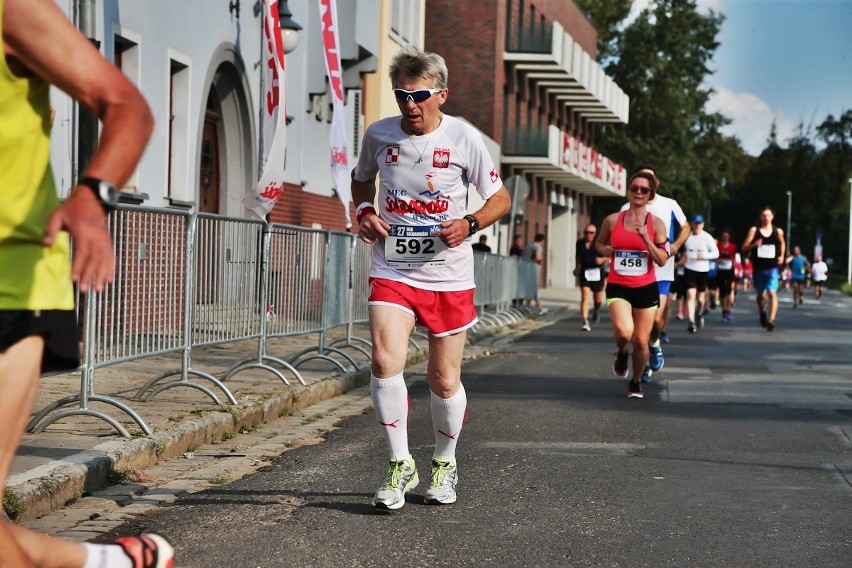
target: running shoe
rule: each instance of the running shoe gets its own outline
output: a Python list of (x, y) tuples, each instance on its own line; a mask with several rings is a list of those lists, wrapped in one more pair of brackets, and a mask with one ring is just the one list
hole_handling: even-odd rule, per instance
[(626, 378), (628, 374), (628, 359), (629, 355), (628, 351), (620, 352), (620, 351), (616, 353), (615, 359), (613, 365), (613, 372), (617, 378)]
[(643, 398), (643, 392), (641, 382), (636, 382), (632, 381), (629, 381), (628, 391), (627, 398)]
[(688, 326), (688, 332), (691, 333), (695, 333), (697, 332), (697, 328), (694, 322), (690, 322)]
[(696, 318), (696, 323), (699, 329), (700, 328), (704, 328), (705, 322), (704, 313), (700, 314), (698, 314)]
[(167, 540), (156, 534), (150, 533), (139, 536), (127, 536), (116, 539), (115, 543), (121, 546), (124, 552), (131, 561), (133, 568), (172, 568), (174, 561), (174, 549)]
[(413, 490), (419, 483), (419, 478), (415, 466), (414, 458), (406, 460), (390, 460), (385, 485), (377, 491), (372, 503), (375, 508), (394, 510), (399, 509), (405, 505), (405, 494)]
[(585, 320), (584, 319), (583, 324), (581, 329), (585, 331), (590, 332), (591, 330), (590, 323), (589, 325), (589, 320)]
[(649, 362), (648, 366), (652, 371), (657, 372), (663, 368), (664, 364), (664, 358), (662, 349), (660, 345), (656, 346), (649, 346)]
[(717, 304), (715, 300), (716, 299), (711, 299), (710, 304), (710, 308), (711, 310), (715, 310), (717, 308)]
[(640, 379), (642, 383), (650, 383), (653, 372), (649, 365), (646, 365), (646, 366)]
[(771, 332), (774, 331), (775, 327), (775, 323), (774, 321), (770, 321), (769, 323), (768, 321), (766, 328), (767, 332)]
[(670, 343), (670, 339), (666, 332), (662, 332), (660, 336), (660, 341), (663, 343)]
[(684, 318), (684, 316), (683, 312), (678, 312), (676, 316), (677, 321), (678, 320), (683, 320)]
[(592, 319), (593, 323), (598, 324), (600, 321), (599, 311), (597, 308), (593, 310), (592, 315)]
[(456, 463), (451, 461), (438, 459), (433, 459), (431, 465), (430, 487), (427, 491), (424, 499), (427, 504), (450, 504), (456, 502), (457, 497), (455, 488), (458, 480), (458, 476)]
[(762, 327), (766, 328), (768, 324), (768, 319), (765, 312), (761, 311), (763, 312), (760, 312), (760, 323)]

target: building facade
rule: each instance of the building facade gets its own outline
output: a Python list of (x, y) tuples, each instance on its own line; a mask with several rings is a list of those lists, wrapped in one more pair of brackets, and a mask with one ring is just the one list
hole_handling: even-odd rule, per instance
[(491, 229), (489, 241), (499, 243), (497, 251), (507, 253), (514, 233), (530, 243), (537, 232), (546, 234), (546, 265), (542, 273), (542, 285), (573, 288), (574, 244), (589, 217), (591, 201), (595, 195), (625, 196), (625, 169), (593, 150), (597, 124), (604, 122), (628, 122), (628, 98), (595, 62), (597, 31), (571, 0), (498, 0), (490, 3), (473, 0), (430, 0), (426, 12), (426, 49), (444, 55), (450, 71), (450, 97), (444, 108), (448, 113), (462, 115), (500, 146), (501, 173), (514, 198), (512, 213), (503, 223)]
[[(477, 127), (515, 198), (511, 216), (486, 232), (493, 250), (506, 254), (513, 233), (521, 233), (529, 242), (537, 231), (547, 234), (549, 246), (543, 284), (573, 286), (573, 244), (594, 195), (624, 195), (624, 171), (593, 150), (597, 122), (627, 122), (627, 98), (594, 62), (596, 32), (571, 0), (498, 0), (490, 3), (473, 0), (337, 0), (349, 164), (355, 166), (365, 125), (399, 112), (387, 73), (389, 62), (401, 45), (442, 53), (450, 69), (450, 97), (443, 110)], [(156, 122), (152, 140), (125, 191), (125, 200), (153, 207), (171, 207), (244, 218), (243, 197), (254, 188), (260, 172), (259, 126), (261, 97), (262, 19), (260, 0), (55, 0), (61, 8), (140, 89), (152, 108)], [(287, 149), (285, 163), (284, 194), (269, 216), (271, 221), (300, 226), (345, 230), (345, 214), (331, 175), (329, 137), (333, 109), (324, 62), (319, 0), (280, 1), (298, 27), (296, 47), (286, 54)], [(70, 98), (54, 89), (53, 166), (62, 195), (74, 185), (93, 139), (91, 122)], [(478, 195), (471, 190), (471, 209), (478, 208)]]

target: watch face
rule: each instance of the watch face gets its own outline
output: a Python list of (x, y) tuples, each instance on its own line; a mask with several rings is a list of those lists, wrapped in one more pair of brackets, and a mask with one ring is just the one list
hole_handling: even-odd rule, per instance
[(105, 204), (113, 206), (117, 204), (118, 200), (118, 193), (112, 185), (106, 182), (102, 181), (99, 184), (99, 194), (101, 199)]

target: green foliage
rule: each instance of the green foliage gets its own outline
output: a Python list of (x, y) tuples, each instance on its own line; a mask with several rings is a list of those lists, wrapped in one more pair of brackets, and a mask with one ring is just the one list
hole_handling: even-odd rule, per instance
[(761, 155), (753, 160), (743, 179), (732, 184), (727, 195), (716, 204), (714, 219), (724, 219), (724, 224), (734, 229), (737, 238), (742, 238), (748, 227), (755, 223), (760, 208), (768, 205), (775, 210), (775, 225), (787, 230), (787, 191), (791, 192), (791, 230), (788, 239), (790, 247), (799, 245), (808, 257), (812, 259), (817, 233), (821, 233), (824, 257), (837, 261), (830, 270), (836, 273), (844, 267), (848, 252), (848, 221), (850, 202), (850, 180), (852, 172), (852, 111), (847, 111), (839, 118), (829, 117), (816, 128), (817, 136), (826, 146), (820, 150), (807, 134), (807, 129), (800, 125), (798, 134), (789, 140), (786, 148), (782, 148), (777, 141), (771, 138)]
[(735, 142), (728, 140), (718, 130), (730, 121), (718, 113), (709, 113), (704, 109), (711, 93), (703, 83), (710, 72), (709, 64), (719, 44), (716, 38), (724, 17), (714, 13), (700, 14), (693, 0), (660, 0), (647, 8), (620, 34), (616, 42), (619, 57), (606, 65), (607, 72), (622, 88), (630, 98), (629, 124), (602, 127), (598, 139), (601, 151), (631, 170), (642, 165), (653, 165), (662, 181), (662, 192), (679, 200), (686, 211), (703, 211), (708, 198), (723, 191), (722, 182), (740, 150)]
[(620, 34), (619, 25), (628, 16), (634, 0), (609, 0), (602, 2), (598, 0), (574, 0), (598, 32), (597, 48), (598, 52), (598, 61), (607, 62), (613, 59), (617, 52), (617, 40)]

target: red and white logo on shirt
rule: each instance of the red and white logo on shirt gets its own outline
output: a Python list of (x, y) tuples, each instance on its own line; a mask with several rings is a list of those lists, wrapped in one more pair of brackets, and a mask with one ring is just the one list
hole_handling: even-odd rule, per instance
[(392, 145), (387, 147), (385, 161), (386, 165), (398, 165), (399, 156), (400, 152), (400, 145)]
[(450, 163), (450, 154), (449, 150), (441, 149), (436, 148), (433, 153), (433, 168), (448, 168)]
[(496, 183), (500, 178), (499, 174), (497, 173), (496, 169), (492, 169), (490, 173), (490, 178), (492, 182)]

